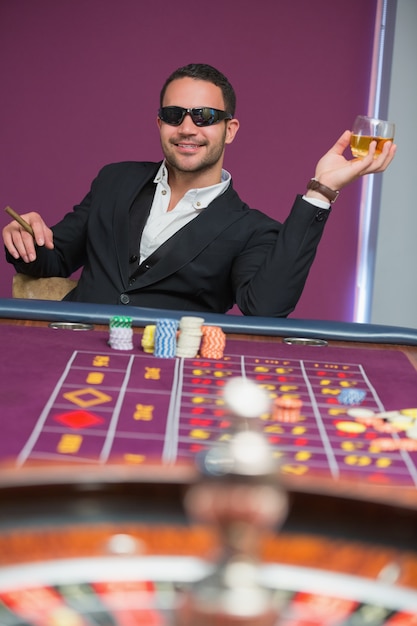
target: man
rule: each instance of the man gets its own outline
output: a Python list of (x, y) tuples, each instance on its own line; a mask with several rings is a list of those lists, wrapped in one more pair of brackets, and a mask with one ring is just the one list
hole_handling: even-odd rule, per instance
[(192, 64), (176, 70), (167, 80), (162, 90), (157, 121), (164, 158), (163, 163), (133, 162), (111, 164), (101, 169), (85, 199), (50, 230), (37, 212), (22, 216), (33, 228), (36, 242), (15, 220), (3, 229), (8, 261), (14, 264), (17, 271), (34, 276), (68, 276), (83, 266), (78, 286), (64, 299), (78, 301), (130, 305), (166, 309), (224, 313), (236, 303), (244, 315), (287, 316), (295, 307), (301, 294), (328, 216), (331, 202), (342, 188), (359, 176), (385, 170), (395, 155), (395, 145), (386, 144), (381, 155), (375, 158), (375, 144), (371, 145), (370, 154), (361, 160), (346, 160), (342, 154), (349, 144), (350, 132), (346, 131), (317, 164), (314, 177), (305, 195), (297, 197), (287, 220), (282, 224), (243, 203), (233, 189), (230, 174), (222, 168), (226, 145), (234, 141), (240, 124), (235, 117), (235, 93), (227, 78), (213, 67), (201, 64)]

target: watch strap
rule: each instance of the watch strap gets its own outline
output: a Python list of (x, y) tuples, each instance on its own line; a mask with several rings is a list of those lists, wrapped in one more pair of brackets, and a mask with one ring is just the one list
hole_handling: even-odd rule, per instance
[(331, 204), (335, 202), (338, 197), (340, 192), (338, 190), (334, 190), (320, 183), (316, 178), (312, 178), (307, 185), (307, 190), (313, 190), (318, 192), (328, 199)]

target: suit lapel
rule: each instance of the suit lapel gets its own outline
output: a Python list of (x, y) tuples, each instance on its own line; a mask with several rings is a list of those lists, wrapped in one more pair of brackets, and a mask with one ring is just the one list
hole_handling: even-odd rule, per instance
[[(127, 287), (128, 275), (129, 241), (129, 212), (136, 198), (145, 185), (154, 178), (160, 166), (160, 163), (152, 164), (152, 167), (144, 167), (143, 171), (139, 170), (127, 177), (122, 186), (118, 191), (113, 208), (113, 216), (112, 221), (115, 245), (120, 275), (123, 283)], [(137, 235), (139, 240), (148, 216), (145, 210), (138, 220), (136, 227), (138, 231)]]
[(242, 216), (241, 207), (243, 205), (231, 186), (227, 191), (215, 200), (197, 217), (175, 234), (168, 240), (144, 262), (151, 267), (146, 272), (138, 276), (134, 288), (136, 289), (158, 281), (174, 273), (191, 261), (212, 241), (222, 232)]

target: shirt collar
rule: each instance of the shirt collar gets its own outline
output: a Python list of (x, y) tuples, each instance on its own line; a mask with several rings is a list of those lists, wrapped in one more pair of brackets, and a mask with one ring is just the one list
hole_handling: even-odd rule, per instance
[[(196, 210), (200, 210), (205, 208), (216, 198), (226, 191), (230, 184), (231, 180), (231, 176), (229, 172), (223, 169), (222, 168), (221, 177), (221, 182), (208, 187), (198, 188), (188, 190), (184, 197), (193, 205)], [(168, 172), (164, 159), (155, 177), (154, 182), (161, 185), (167, 189), (169, 188), (168, 177)]]

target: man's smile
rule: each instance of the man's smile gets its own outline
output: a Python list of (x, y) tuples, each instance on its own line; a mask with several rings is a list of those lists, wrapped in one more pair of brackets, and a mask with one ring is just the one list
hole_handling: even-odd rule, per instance
[(202, 144), (193, 143), (189, 142), (173, 142), (175, 146), (181, 150), (188, 152), (195, 152), (202, 147)]

